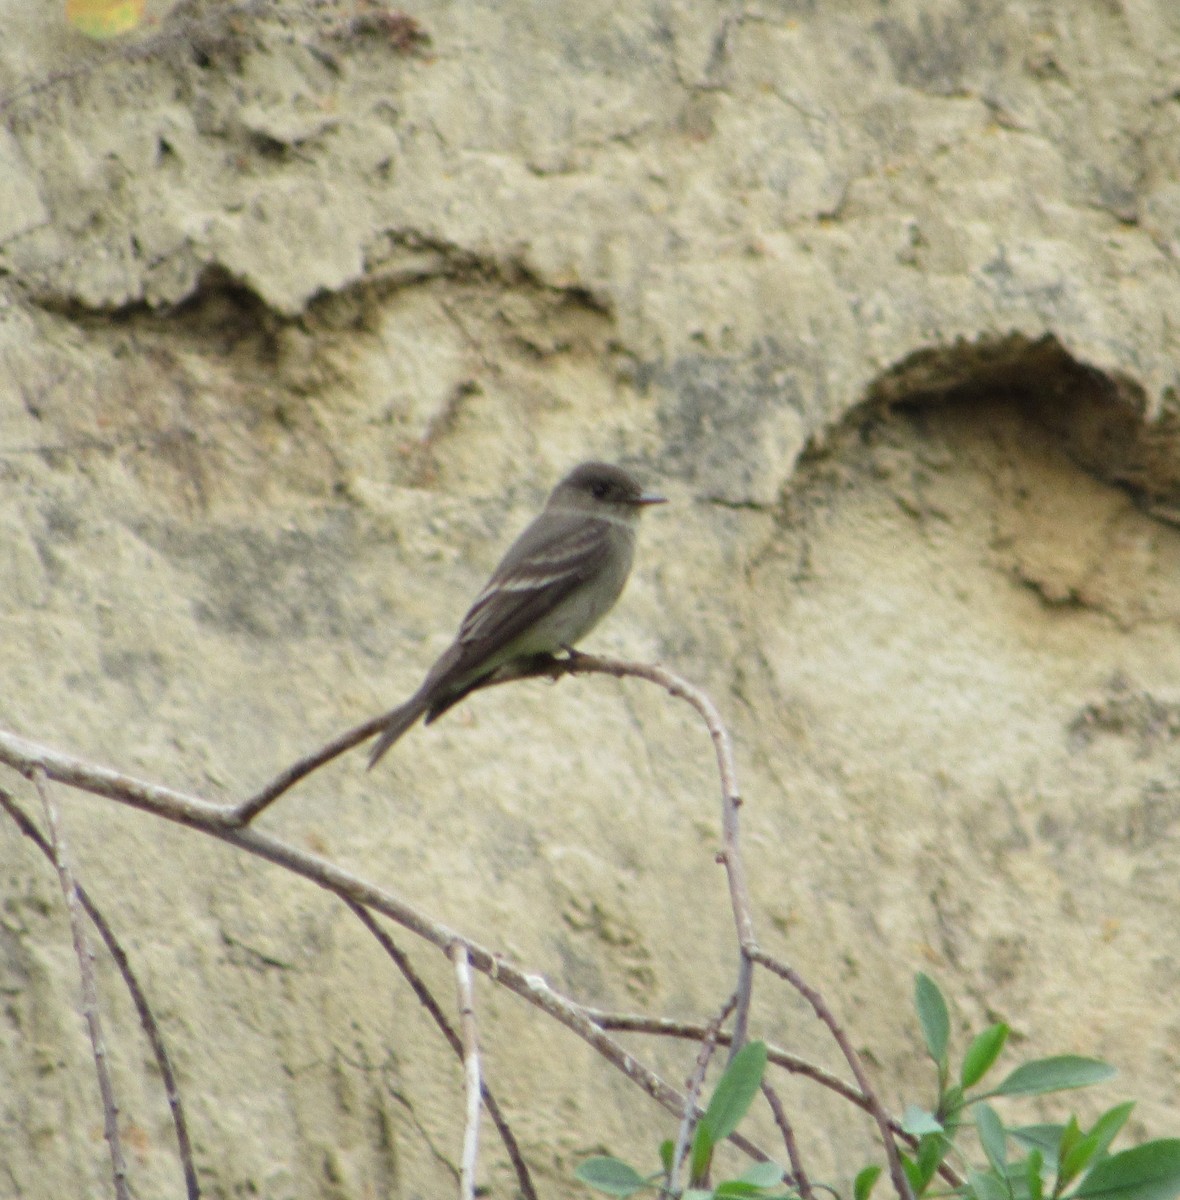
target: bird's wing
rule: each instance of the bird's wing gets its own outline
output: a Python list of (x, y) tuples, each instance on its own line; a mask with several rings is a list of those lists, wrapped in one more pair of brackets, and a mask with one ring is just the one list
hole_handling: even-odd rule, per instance
[(467, 651), (463, 657), (471, 662), (487, 651), (482, 648), (507, 644), (562, 603), (570, 594), (594, 576), (610, 553), (611, 523), (581, 514), (551, 514), (527, 528), (503, 559), (464, 618), (456, 641)]

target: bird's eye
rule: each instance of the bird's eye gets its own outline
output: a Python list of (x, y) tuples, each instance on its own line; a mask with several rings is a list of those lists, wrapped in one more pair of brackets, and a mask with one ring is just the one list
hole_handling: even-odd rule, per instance
[(597, 481), (592, 486), (591, 491), (595, 498), (600, 499), (605, 499), (609, 493), (610, 489), (610, 485), (603, 481)]

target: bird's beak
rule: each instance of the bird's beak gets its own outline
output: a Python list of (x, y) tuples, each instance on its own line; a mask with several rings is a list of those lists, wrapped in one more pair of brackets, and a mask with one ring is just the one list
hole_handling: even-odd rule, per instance
[(635, 502), (639, 506), (659, 505), (668, 502), (666, 497), (653, 493), (643, 492)]

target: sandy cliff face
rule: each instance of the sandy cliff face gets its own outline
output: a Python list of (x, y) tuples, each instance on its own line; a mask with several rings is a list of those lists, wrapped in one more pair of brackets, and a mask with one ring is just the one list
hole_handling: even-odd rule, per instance
[[(827, 991), (895, 1106), (929, 1084), (906, 1007), (914, 969), (930, 970), (957, 999), (956, 1032), (1006, 1016), (1030, 1053), (1097, 1053), (1119, 1066), (1141, 1136), (1176, 1132), (1180, 952), (1180, 556), (1176, 371), (1180, 301), (1180, 10), (1169, 0), (1131, 4), (871, 3), (419, 3), (407, 12), (279, 3), (184, 7), (142, 34), (144, 53), (92, 46), (65, 31), (55, 6), (4, 5), (0, 68), (0, 725), (60, 748), (222, 801), (244, 795), (302, 752), (405, 696), (443, 645), (500, 552), (568, 466), (591, 455), (625, 462), (675, 501), (647, 518), (631, 586), (587, 647), (664, 663), (707, 687), (733, 726), (745, 796), (745, 842), (761, 937)], [(709, 1016), (730, 990), (735, 959), (707, 738), (684, 711), (642, 684), (586, 679), (494, 689), (407, 740), (371, 775), (355, 753), (311, 779), (263, 819), (270, 830), (346, 864), (594, 1005), (676, 1015)], [(139, 965), (178, 1064), (208, 1194), (302, 1198), (451, 1195), (461, 1127), (460, 1074), (425, 1016), (350, 913), (310, 887), (219, 845), (93, 797), (60, 796), (78, 869)], [(101, 1121), (56, 880), (12, 827), (0, 822), (0, 1196), (105, 1194)], [(600, 1145), (646, 1161), (674, 1125), (568, 1035), (481, 981), (477, 997), (489, 1073), (547, 1196), (575, 1195), (571, 1167)], [(139, 1195), (178, 1193), (165, 1100), (113, 968), (98, 973)], [(814, 1174), (840, 1182), (872, 1153), (870, 1129), (830, 1096), (788, 1088)], [(836, 1061), (797, 1001), (762, 987), (756, 1031), (829, 1065)], [(487, 1130), (480, 1172), (496, 1197), (514, 1194), (504, 1155)], [(690, 1070), (684, 1048), (643, 1047), (674, 1082)], [(450, 998), (446, 960), (412, 946), (425, 975)]]

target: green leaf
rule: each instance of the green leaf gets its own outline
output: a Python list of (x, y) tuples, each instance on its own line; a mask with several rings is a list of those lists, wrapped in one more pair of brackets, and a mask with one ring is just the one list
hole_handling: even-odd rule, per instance
[(756, 1163), (742, 1173), (738, 1181), (754, 1185), (759, 1188), (767, 1189), (777, 1186), (782, 1180), (784, 1176), (784, 1170), (777, 1164), (769, 1161)]
[(628, 1164), (616, 1158), (608, 1156), (595, 1156), (584, 1161), (575, 1168), (574, 1174), (577, 1179), (600, 1191), (613, 1196), (628, 1197), (649, 1186), (649, 1182)]
[(1130, 1101), (1113, 1107), (1097, 1119), (1091, 1131), (1098, 1141), (1096, 1159), (1104, 1155), (1135, 1107), (1135, 1101)]
[(1082, 1138), (1082, 1131), (1075, 1115), (1071, 1115), (1062, 1132), (1057, 1152), (1058, 1157), (1057, 1178), (1055, 1189), (1055, 1194), (1059, 1194), (1064, 1190), (1064, 1186), (1067, 1181), (1065, 1177), (1065, 1164)]
[(1028, 1096), (1088, 1086), (1110, 1079), (1116, 1074), (1114, 1069), (1100, 1060), (1075, 1055), (1063, 1055), (1036, 1060), (1022, 1065), (1011, 1072), (993, 1094), (1012, 1096)]
[(1034, 1148), (1029, 1152), (1025, 1165), (1025, 1180), (1030, 1200), (1043, 1200), (1043, 1186), (1042, 1169), (1044, 1160), (1040, 1149)]
[(766, 1196), (772, 1187), (777, 1185), (761, 1186), (752, 1184), (740, 1179), (723, 1181), (713, 1190), (712, 1195), (719, 1200), (723, 1198), (760, 1197)]
[(702, 1120), (710, 1126), (715, 1142), (719, 1143), (733, 1133), (746, 1113), (754, 1097), (758, 1092), (767, 1062), (767, 1049), (764, 1042), (754, 1041), (744, 1046), (729, 1064), (718, 1083)]
[(976, 1036), (967, 1050), (961, 1067), (960, 1080), (963, 1090), (974, 1086), (994, 1064), (1005, 1044), (1010, 1031), (1008, 1025), (1002, 1022), (993, 1025)]
[(943, 1133), (943, 1125), (929, 1112), (916, 1105), (910, 1104), (904, 1111), (901, 1124), (904, 1132), (919, 1137), (930, 1133)]
[(673, 1167), (673, 1156), (675, 1152), (675, 1142), (671, 1139), (666, 1139), (660, 1143), (659, 1150), (659, 1155), (665, 1175), (672, 1171)]
[(1007, 1165), (1007, 1151), (1004, 1127), (998, 1115), (990, 1105), (981, 1102), (974, 1105), (973, 1110), (977, 1132), (982, 1147), (990, 1165), (998, 1176), (1005, 1177)]
[(696, 1182), (706, 1174), (715, 1147), (732, 1133), (745, 1115), (753, 1098), (757, 1094), (767, 1061), (767, 1051), (765, 1043), (756, 1040), (742, 1047), (727, 1066), (697, 1127), (693, 1142), (691, 1158), (691, 1181)]
[(1056, 1171), (1059, 1148), (1064, 1131), (1064, 1126), (1053, 1124), (1038, 1124), (1012, 1128), (1007, 1130), (1009, 1136), (1025, 1145), (1039, 1150), (1043, 1155), (1043, 1161), (1052, 1171)]
[(968, 1184), (971, 1191), (978, 1200), (1011, 1200), (1006, 1183), (990, 1172), (968, 1171)]
[(920, 1196), (924, 1187), (921, 1169), (909, 1155), (899, 1151), (899, 1156), (903, 1169), (911, 1188), (916, 1195)]
[(869, 1165), (862, 1169), (854, 1179), (854, 1200), (869, 1200), (870, 1195), (882, 1171), (882, 1167), (878, 1165)]
[(917, 1161), (921, 1182), (921, 1190), (924, 1191), (934, 1177), (949, 1147), (948, 1141), (940, 1134), (931, 1134), (922, 1137), (919, 1142)]
[(1058, 1170), (1058, 1192), (1062, 1192), (1093, 1162), (1098, 1146), (1098, 1139), (1091, 1133), (1079, 1138), (1065, 1151), (1065, 1141), (1062, 1141), (1061, 1160)]
[(1180, 1194), (1180, 1139), (1161, 1139), (1128, 1149), (1099, 1161), (1086, 1176), (1074, 1194), (1078, 1197), (1105, 1197), (1120, 1200), (1170, 1200)]
[(713, 1139), (709, 1129), (701, 1119), (696, 1128), (690, 1151), (690, 1184), (697, 1183), (707, 1175), (716, 1143)]
[(922, 972), (918, 972), (915, 979), (914, 1001), (928, 1053), (940, 1070), (940, 1074), (945, 1069), (949, 1034), (949, 1014), (942, 993), (932, 979)]

